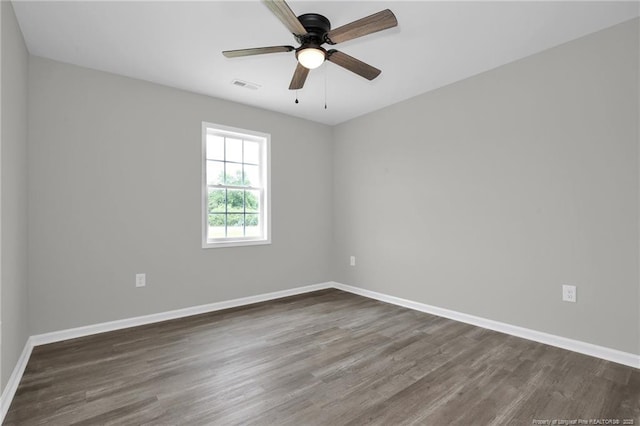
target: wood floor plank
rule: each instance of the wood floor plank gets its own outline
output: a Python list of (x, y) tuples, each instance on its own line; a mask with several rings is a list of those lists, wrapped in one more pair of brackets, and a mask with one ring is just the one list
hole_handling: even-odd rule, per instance
[(640, 370), (628, 367), (331, 289), (272, 301), (35, 347), (5, 420), (4, 425), (350, 425), (373, 424), (481, 425), (532, 424), (533, 420), (576, 419), (629, 419), (640, 425)]

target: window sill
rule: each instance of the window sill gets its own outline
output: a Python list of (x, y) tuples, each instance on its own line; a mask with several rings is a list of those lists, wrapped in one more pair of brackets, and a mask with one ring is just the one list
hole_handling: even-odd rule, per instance
[(267, 245), (271, 245), (271, 239), (261, 239), (259, 240), (238, 240), (216, 241), (207, 241), (203, 243), (202, 247), (203, 249), (218, 248), (243, 247), (242, 246)]

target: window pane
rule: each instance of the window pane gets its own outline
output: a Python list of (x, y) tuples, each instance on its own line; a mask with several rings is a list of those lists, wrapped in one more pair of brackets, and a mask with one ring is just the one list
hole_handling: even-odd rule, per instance
[(260, 182), (259, 167), (251, 165), (244, 165), (244, 184), (248, 186), (252, 186), (256, 187), (260, 186)]
[(259, 206), (260, 200), (260, 191), (245, 191), (245, 212), (259, 212), (260, 204)]
[(208, 213), (226, 213), (226, 189), (214, 189), (208, 188)]
[(243, 141), (239, 139), (226, 138), (226, 161), (229, 161), (241, 163), (242, 159)]
[(231, 213), (232, 212), (244, 212), (244, 190), (227, 190), (227, 212)]
[(237, 186), (243, 185), (242, 164), (226, 163), (226, 184), (231, 185), (239, 185)]
[(244, 237), (244, 214), (227, 214), (227, 237)]
[(213, 161), (207, 160), (207, 172), (206, 170), (207, 178), (207, 185), (215, 185), (225, 183), (223, 182), (224, 172), (224, 163), (219, 161)]
[(224, 138), (220, 136), (215, 135), (207, 134), (206, 147), (206, 159), (224, 160)]
[(244, 141), (244, 163), (259, 164), (260, 156), (260, 147), (258, 142), (248, 141)]
[(261, 229), (259, 225), (259, 214), (245, 214), (245, 235), (249, 237), (258, 237), (261, 233)]
[(226, 214), (210, 214), (208, 217), (208, 232), (207, 236), (209, 239), (214, 238), (223, 238), (226, 236), (225, 231), (225, 224)]

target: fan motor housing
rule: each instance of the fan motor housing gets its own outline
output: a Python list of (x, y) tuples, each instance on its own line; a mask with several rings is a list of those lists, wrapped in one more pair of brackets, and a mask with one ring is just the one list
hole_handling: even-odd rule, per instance
[(298, 19), (305, 29), (307, 30), (307, 34), (296, 37), (301, 44), (309, 44), (320, 45), (324, 43), (326, 35), (331, 29), (331, 23), (325, 16), (314, 13), (308, 13), (298, 16)]

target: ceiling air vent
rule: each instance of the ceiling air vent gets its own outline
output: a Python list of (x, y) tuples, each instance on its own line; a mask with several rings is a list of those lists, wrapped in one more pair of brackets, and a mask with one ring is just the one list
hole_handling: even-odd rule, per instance
[(260, 86), (260, 85), (237, 79), (233, 79), (231, 83), (236, 86), (241, 87), (252, 90), (257, 90)]

